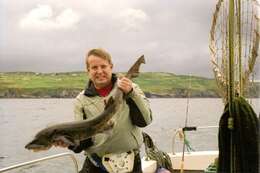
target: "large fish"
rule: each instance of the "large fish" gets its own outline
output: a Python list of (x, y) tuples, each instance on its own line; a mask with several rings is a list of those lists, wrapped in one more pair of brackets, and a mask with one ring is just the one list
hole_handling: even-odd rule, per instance
[[(78, 121), (71, 122), (58, 124), (45, 128), (37, 133), (32, 141), (28, 143), (25, 147), (26, 149), (38, 151), (41, 150), (46, 150), (52, 147), (57, 141), (61, 141), (65, 144), (69, 145), (78, 146), (81, 141), (88, 138), (92, 137), (98, 133), (102, 133), (107, 131), (113, 128), (114, 123), (111, 119), (120, 106), (123, 99), (123, 92), (118, 88), (116, 88), (107, 102), (104, 110), (101, 114), (94, 118), (86, 120)], [(138, 76), (139, 72), (140, 65), (145, 62), (143, 54), (134, 64), (129, 70), (125, 76), (130, 79)]]

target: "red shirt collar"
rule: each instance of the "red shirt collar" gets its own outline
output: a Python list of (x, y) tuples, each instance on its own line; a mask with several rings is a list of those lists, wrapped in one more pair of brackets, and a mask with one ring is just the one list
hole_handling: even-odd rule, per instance
[(100, 89), (96, 89), (96, 90), (101, 97), (104, 97), (108, 95), (112, 89), (113, 88), (113, 84), (111, 82), (109, 85), (105, 87)]

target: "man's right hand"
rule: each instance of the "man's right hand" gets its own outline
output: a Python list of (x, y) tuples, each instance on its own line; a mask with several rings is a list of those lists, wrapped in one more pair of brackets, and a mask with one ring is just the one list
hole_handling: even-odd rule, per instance
[(69, 145), (60, 140), (56, 141), (52, 144), (56, 147), (58, 147), (67, 148)]

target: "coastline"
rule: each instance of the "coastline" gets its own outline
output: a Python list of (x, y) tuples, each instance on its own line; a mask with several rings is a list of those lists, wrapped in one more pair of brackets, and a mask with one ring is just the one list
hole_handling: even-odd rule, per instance
[[(3, 98), (37, 98), (41, 99), (48, 98), (74, 98), (83, 90), (81, 89), (37, 89), (33, 90), (19, 89), (10, 89), (0, 90), (0, 99)], [(187, 93), (182, 90), (176, 90), (175, 92), (160, 94), (158, 93), (144, 92), (147, 98), (187, 98)], [(210, 91), (192, 91), (188, 94), (190, 98), (222, 98), (216, 93), (218, 92)], [(259, 98), (259, 95), (251, 95), (250, 98)]]
[[(0, 98), (74, 98), (83, 90), (88, 80), (88, 78), (84, 72), (51, 73), (20, 72), (11, 72), (7, 73), (0, 73)], [(134, 82), (140, 86), (148, 98), (188, 98), (188, 94), (190, 98), (220, 98), (217, 85), (214, 79), (197, 76), (177, 75), (172, 73), (156, 72), (145, 72), (140, 74), (138, 78), (134, 79)], [(256, 82), (254, 85), (250, 84), (247, 92), (246, 97), (259, 98), (260, 83)]]

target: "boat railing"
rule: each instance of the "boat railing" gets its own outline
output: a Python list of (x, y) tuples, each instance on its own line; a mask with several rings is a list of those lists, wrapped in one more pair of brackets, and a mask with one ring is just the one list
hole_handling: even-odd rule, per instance
[(76, 173), (80, 172), (78, 170), (78, 165), (77, 160), (73, 154), (71, 153), (65, 152), (67, 153), (62, 153), (50, 156), (44, 157), (45, 158), (36, 159), (31, 161), (25, 162), (11, 166), (4, 168), (0, 169), (0, 173), (1, 173), (12, 170), (26, 166), (35, 164), (36, 163), (43, 162), (45, 161), (54, 159), (63, 157), (67, 157), (71, 158), (74, 164), (75, 170)]
[(178, 134), (179, 138), (183, 140), (183, 142), (185, 142), (184, 139), (185, 141), (184, 136), (184, 132), (187, 131), (196, 131), (198, 129), (205, 129), (218, 128), (218, 126), (188, 126), (190, 127), (186, 127), (175, 129), (174, 130), (174, 134), (172, 140), (172, 154), (176, 154), (175, 151), (175, 141)]

